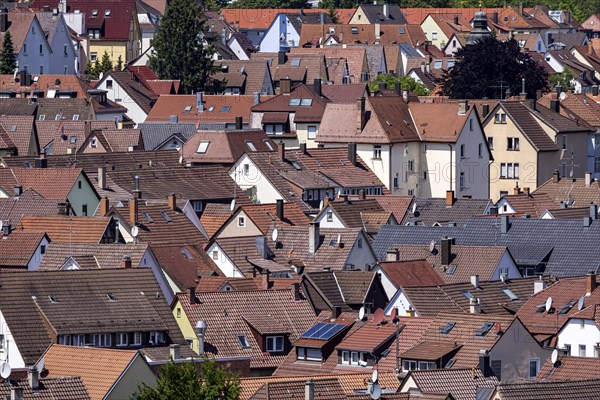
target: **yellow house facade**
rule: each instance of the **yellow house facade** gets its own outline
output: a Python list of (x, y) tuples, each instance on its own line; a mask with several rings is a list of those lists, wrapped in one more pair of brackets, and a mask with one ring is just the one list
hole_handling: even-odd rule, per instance
[(176, 297), (173, 304), (172, 309), (173, 314), (176, 321), (185, 339), (188, 343), (193, 351), (197, 353), (199, 352), (198, 338), (196, 334), (195, 327), (195, 321), (192, 326), (181, 304), (179, 299)]
[(443, 49), (445, 45), (449, 42), (450, 38), (446, 35), (439, 25), (430, 14), (425, 19), (421, 24), (421, 27), (426, 36), (428, 41), (439, 49)]
[(121, 37), (117, 38), (107, 35), (101, 36), (97, 30), (90, 32), (89, 39), (89, 49), (88, 62), (101, 61), (104, 53), (108, 54), (113, 65), (117, 64), (120, 56), (123, 64), (125, 64), (135, 59), (141, 54), (142, 38), (141, 31), (136, 13), (132, 13), (131, 19), (129, 23), (128, 37), (126, 39)]

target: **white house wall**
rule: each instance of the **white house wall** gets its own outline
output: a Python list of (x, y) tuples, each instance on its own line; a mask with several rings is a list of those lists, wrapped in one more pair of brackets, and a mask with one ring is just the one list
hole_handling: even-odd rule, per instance
[[(127, 114), (136, 124), (144, 122), (147, 116), (146, 112), (144, 111), (112, 77), (108, 77), (102, 80), (96, 88), (107, 91), (107, 98), (128, 109)], [(112, 80), (112, 88), (107, 88), (107, 80)]]
[[(572, 319), (567, 322), (558, 335), (558, 339), (557, 348), (564, 348), (566, 343), (571, 346), (571, 356), (579, 356), (579, 345), (586, 345), (586, 357), (596, 357), (595, 352), (595, 347), (598, 342), (600, 342), (600, 332), (594, 320), (590, 320)], [(581, 325), (581, 321), (583, 321), (583, 326)]]
[[(244, 277), (243, 273), (241, 272), (233, 262), (218, 245), (217, 243), (213, 243), (208, 249), (207, 253), (213, 261), (219, 268), (226, 277)], [(215, 251), (218, 253), (217, 259), (213, 256)]]
[[(276, 200), (283, 199), (283, 197), (257, 167), (247, 155), (243, 155), (229, 172), (230, 175), (242, 190), (247, 190), (255, 187), (256, 199), (257, 203), (266, 204), (276, 203)], [(244, 165), (248, 164), (248, 173), (244, 173)], [(272, 157), (278, 157), (275, 153)]]
[[(354, 244), (352, 249), (347, 258), (346, 264), (352, 264), (356, 267), (364, 271), (368, 271), (371, 266), (375, 264), (377, 260), (372, 251), (368, 239), (362, 233), (358, 238)], [(358, 242), (360, 239), (362, 242), (362, 248), (359, 248)]]
[[(51, 70), (50, 67), (51, 49), (46, 39), (43, 31), (36, 17), (33, 20), (30, 26), (22, 47), (17, 55), (18, 66), (20, 70), (26, 69), (28, 73), (33, 75), (44, 74), (49, 74)], [(40, 45), (42, 48), (42, 53), (40, 53)], [(18, 20), (13, 23), (19, 24)]]
[[(2, 312), (0, 310), (0, 334), (4, 335), (4, 344), (3, 348), (0, 352), (0, 358), (1, 362), (5, 362), (9, 361), (9, 363), (12, 369), (21, 368), (26, 367), (25, 363), (15, 342), (14, 338), (6, 321), (4, 317)], [(41, 326), (40, 329), (44, 329)]]
[(491, 280), (500, 280), (503, 269), (508, 271), (508, 279), (517, 279), (522, 277), (508, 250), (506, 250), (503, 255), (494, 273), (491, 278)]
[(43, 255), (41, 251), (42, 245), (46, 249), (48, 248), (49, 242), (46, 237), (43, 237), (34, 254), (30, 260), (29, 261), (28, 268), (26, 268), (30, 271), (35, 271), (39, 269), (39, 265), (40, 265), (43, 258)]

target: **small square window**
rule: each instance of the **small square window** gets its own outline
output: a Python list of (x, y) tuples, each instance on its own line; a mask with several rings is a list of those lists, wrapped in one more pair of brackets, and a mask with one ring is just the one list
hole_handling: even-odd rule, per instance
[(229, 112), (231, 108), (231, 106), (222, 106), (220, 110), (220, 112)]
[(246, 336), (242, 334), (238, 335), (237, 336), (238, 340), (242, 349), (247, 349), (251, 347)]
[(133, 343), (131, 344), (138, 346), (142, 344), (142, 332), (135, 332), (133, 336)]
[(201, 154), (205, 154), (207, 151), (210, 141), (201, 141), (198, 147), (197, 152), (197, 153)]
[(244, 227), (245, 225), (245, 217), (238, 217), (238, 227)]
[(214, 260), (218, 260), (219, 258), (219, 254), (218, 250), (214, 250), (212, 253), (212, 259)]
[(327, 214), (327, 222), (333, 222), (333, 213), (332, 211), (328, 211)]
[[(113, 87), (113, 80), (111, 79), (107, 79), (106, 81), (106, 85), (107, 89), (112, 89)], [(94, 52), (93, 54), (95, 54)]]

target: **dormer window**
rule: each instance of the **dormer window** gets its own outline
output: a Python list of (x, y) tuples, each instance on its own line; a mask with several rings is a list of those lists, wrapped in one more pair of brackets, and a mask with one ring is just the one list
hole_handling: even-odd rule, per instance
[(109, 9), (105, 10), (105, 14), (104, 12), (105, 17), (109, 17), (111, 13), (111, 11), (112, 10)]
[(298, 347), (297, 350), (297, 360), (312, 361), (322, 361), (323, 358), (321, 349), (317, 348)]
[(93, 9), (92, 11), (92, 15), (93, 17), (97, 17), (98, 15), (98, 11), (97, 9)]
[(283, 352), (284, 350), (284, 337), (282, 336), (267, 336), (266, 339), (266, 348), (267, 352)]
[(165, 342), (165, 334), (162, 332), (150, 332), (150, 338), (149, 340), (150, 344), (155, 345), (164, 344)]

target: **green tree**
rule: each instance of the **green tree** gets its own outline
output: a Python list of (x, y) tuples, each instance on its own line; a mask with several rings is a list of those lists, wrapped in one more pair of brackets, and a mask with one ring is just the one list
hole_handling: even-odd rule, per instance
[(529, 98), (533, 98), (538, 90), (546, 91), (549, 89), (548, 82), (548, 76), (544, 69), (527, 54), (522, 52), (517, 42), (513, 39), (503, 42), (491, 37), (462, 48), (455, 54), (457, 61), (452, 69), (446, 73), (442, 83), (445, 94), (453, 98), (477, 99), (482, 98), (503, 98), (505, 92), (508, 87), (513, 94), (519, 94), (522, 90), (522, 79), (525, 78), (525, 90)]
[(206, 20), (196, 0), (174, 0), (168, 3), (165, 13), (158, 28), (153, 40), (154, 53), (150, 56), (149, 66), (157, 75), (161, 79), (176, 79), (181, 81), (181, 85), (185, 93), (191, 93), (203, 90), (211, 82), (210, 78), (215, 69), (211, 58), (215, 51), (212, 42), (205, 34), (208, 30)]
[(550, 84), (553, 88), (560, 84), (564, 91), (566, 91), (573, 88), (572, 82), (575, 78), (575, 74), (572, 69), (566, 67), (562, 73), (553, 74), (550, 78)]
[(10, 31), (7, 31), (4, 37), (2, 51), (0, 54), (0, 74), (13, 74), (15, 69), (17, 68), (17, 62), (11, 35)]
[(100, 69), (97, 73), (103, 72), (101, 73), (105, 73), (112, 70), (113, 69), (113, 65), (109, 55), (106, 50), (102, 56), (102, 58), (100, 64)]
[(120, 54), (117, 61), (117, 67), (116, 67), (118, 71), (121, 71), (123, 68), (123, 62), (122, 57)]
[(417, 81), (410, 77), (406, 76), (396, 76), (389, 74), (379, 74), (369, 85), (370, 91), (374, 92), (380, 89), (390, 88), (394, 88), (397, 82), (399, 83), (402, 89), (410, 91), (416, 95), (421, 96), (429, 95), (429, 91), (425, 85)]
[(95, 63), (92, 63), (91, 61), (87, 63), (85, 71), (85, 74), (87, 81), (94, 80), (98, 79), (98, 74), (95, 67)]
[(241, 392), (238, 378), (226, 369), (217, 365), (214, 360), (205, 359), (201, 367), (201, 378), (197, 377), (196, 368), (193, 361), (181, 364), (176, 364), (172, 361), (166, 365), (157, 381), (156, 389), (144, 384), (138, 387), (138, 391), (134, 394), (134, 398), (138, 400), (212, 400), (216, 399), (225, 400), (237, 400)]

